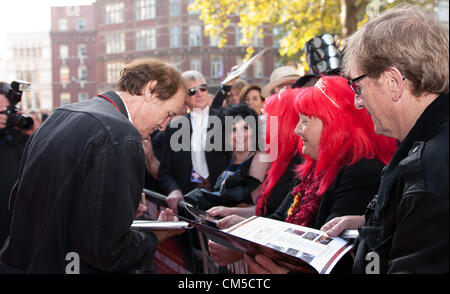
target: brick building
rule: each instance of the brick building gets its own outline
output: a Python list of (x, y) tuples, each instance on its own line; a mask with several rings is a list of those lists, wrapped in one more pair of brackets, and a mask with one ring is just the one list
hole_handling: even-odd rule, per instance
[(85, 6), (63, 7), (51, 7), (51, 28), (52, 68), (53, 106), (56, 107), (69, 103), (79, 102), (90, 98), (96, 95), (97, 91), (96, 72), (96, 42), (96, 29), (94, 13), (95, 6), (90, 5)]
[[(197, 12), (189, 12), (187, 8), (192, 0), (98, 0), (90, 6), (66, 7), (52, 7), (52, 27), (51, 32), (53, 59), (53, 86), (55, 106), (71, 102), (76, 102), (93, 96), (98, 92), (112, 88), (118, 79), (121, 68), (132, 60), (151, 57), (162, 59), (172, 63), (181, 71), (193, 69), (202, 72), (205, 76), (210, 87), (210, 92), (214, 94), (233, 65), (241, 63), (246, 53), (246, 47), (240, 45), (240, 31), (237, 25), (240, 16), (235, 15), (231, 22), (227, 46), (223, 48), (217, 48), (218, 41), (204, 35), (204, 27)], [(267, 47), (271, 48), (260, 61), (251, 66), (243, 76), (248, 82), (265, 85), (279, 57), (278, 51), (274, 47), (272, 30), (267, 30), (263, 39), (254, 38), (255, 53)]]

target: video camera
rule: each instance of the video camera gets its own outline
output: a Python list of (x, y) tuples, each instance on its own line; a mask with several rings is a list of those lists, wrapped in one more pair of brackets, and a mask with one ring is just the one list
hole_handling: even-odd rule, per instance
[(0, 83), (0, 93), (6, 96), (10, 103), (10, 106), (8, 106), (6, 111), (0, 113), (1, 114), (6, 114), (8, 118), (7, 119), (6, 129), (11, 129), (17, 127), (23, 130), (28, 130), (32, 128), (34, 123), (33, 119), (26, 115), (18, 113), (18, 109), (16, 106), (21, 100), (23, 91), (28, 91), (30, 87), (30, 83), (23, 81), (14, 81), (9, 85), (5, 83)]

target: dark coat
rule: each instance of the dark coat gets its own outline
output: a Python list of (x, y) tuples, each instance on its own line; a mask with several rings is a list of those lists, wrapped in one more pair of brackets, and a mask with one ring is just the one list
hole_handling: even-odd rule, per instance
[(388, 166), (384, 169), (379, 191), (377, 196), (371, 203), (366, 212), (366, 225), (360, 228), (361, 241), (358, 248), (354, 266), (354, 273), (364, 273), (366, 268), (373, 259), (365, 260), (368, 252), (373, 251), (379, 255), (380, 267), (380, 273), (448, 273), (449, 269), (449, 120), (449, 94), (443, 94), (430, 104), (418, 120), (398, 149)]
[(57, 108), (35, 134), (29, 139), (24, 151), (18, 182), (13, 189), (12, 196), (13, 216), (9, 241), (0, 254), (0, 262), (6, 265), (28, 273), (65, 273), (67, 253), (76, 252), (80, 258), (80, 273), (87, 273), (120, 271), (151, 266), (157, 243), (156, 236), (151, 232), (146, 233), (130, 230), (140, 199), (143, 187), (145, 162), (141, 136), (128, 119), (124, 105), (119, 96), (112, 91), (104, 94), (116, 104), (118, 109), (105, 99), (99, 97), (83, 102)]
[(11, 211), (9, 211), (9, 200), (11, 191), (16, 180), (19, 174), (19, 170), (22, 153), (29, 136), (15, 129), (9, 130), (3, 129), (5, 130), (0, 130), (0, 249), (9, 235), (10, 223), (12, 215)]
[[(164, 133), (164, 142), (162, 156), (158, 176), (160, 185), (166, 195), (175, 190), (180, 189), (184, 195), (196, 188), (196, 183), (190, 181), (193, 166), (192, 163), (190, 147), (190, 138), (192, 134), (192, 126), (189, 113), (185, 116), (174, 118), (167, 127)], [(213, 187), (220, 173), (226, 169), (226, 165), (228, 161), (228, 157), (224, 151), (213, 150), (214, 142), (214, 137), (213, 136), (210, 142), (207, 138), (206, 149), (211, 151), (205, 151), (205, 155), (209, 173), (209, 181)], [(181, 150), (173, 150), (170, 145), (170, 141), (173, 134), (177, 132), (178, 135), (182, 130), (182, 120), (188, 123), (190, 137), (184, 136), (189, 139), (184, 142), (186, 146)], [(217, 109), (209, 108), (210, 123), (214, 117), (220, 120), (220, 113)], [(177, 143), (182, 144), (183, 136), (180, 136)], [(209, 125), (207, 131), (212, 130), (212, 125)]]

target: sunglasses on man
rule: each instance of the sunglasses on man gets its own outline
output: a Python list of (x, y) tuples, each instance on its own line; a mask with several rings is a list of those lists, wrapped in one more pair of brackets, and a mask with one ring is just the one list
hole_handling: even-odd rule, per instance
[(198, 88), (196, 87), (191, 88), (187, 90), (187, 95), (192, 96), (194, 96), (197, 92), (198, 90), (202, 92), (208, 91), (207, 90), (208, 87), (207, 84), (201, 84)]

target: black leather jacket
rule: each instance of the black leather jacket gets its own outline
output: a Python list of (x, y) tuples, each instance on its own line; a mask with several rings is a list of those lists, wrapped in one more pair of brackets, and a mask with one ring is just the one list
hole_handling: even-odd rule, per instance
[(373, 251), (379, 255), (380, 273), (448, 273), (449, 269), (448, 241), (449, 237), (449, 95), (445, 94), (438, 97), (423, 113), (398, 149), (390, 163), (383, 171), (382, 178), (378, 195), (371, 202), (366, 212), (366, 225), (359, 229), (361, 238), (357, 252), (353, 272), (358, 273), (364, 273), (374, 269), (375, 258), (366, 254)]
[(14, 209), (9, 241), (5, 245), (0, 254), (0, 262), (10, 267), (29, 273), (64, 273), (67, 265), (66, 256), (69, 252), (77, 252), (80, 258), (80, 273), (89, 273), (122, 271), (147, 267), (152, 264), (157, 242), (155, 234), (130, 230), (140, 199), (143, 187), (145, 163), (141, 136), (128, 119), (123, 102), (114, 92), (104, 93), (117, 107), (103, 98), (98, 97), (94, 99), (61, 107), (54, 112), (28, 141), (23, 154), (19, 178), (12, 192), (11, 205)]

